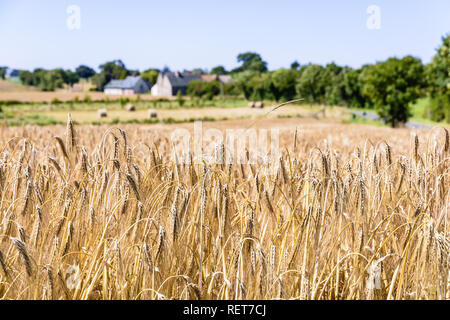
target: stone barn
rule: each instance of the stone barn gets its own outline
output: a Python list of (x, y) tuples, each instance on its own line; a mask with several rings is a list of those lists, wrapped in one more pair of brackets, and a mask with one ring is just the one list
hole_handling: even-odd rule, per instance
[(183, 94), (181, 95), (185, 95), (189, 83), (194, 80), (200, 80), (202, 79), (201, 75), (184, 72), (185, 73), (177, 72), (169, 72), (165, 73), (161, 72), (158, 76), (156, 84), (152, 88), (152, 96), (162, 96), (169, 97), (176, 96), (179, 90)]

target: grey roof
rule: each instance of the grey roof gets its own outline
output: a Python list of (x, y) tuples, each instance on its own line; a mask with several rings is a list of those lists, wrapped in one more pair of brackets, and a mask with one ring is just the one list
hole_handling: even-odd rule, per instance
[(130, 76), (123, 80), (112, 80), (104, 87), (107, 89), (133, 89), (139, 80), (141, 80), (141, 78), (140, 77), (136, 77)]
[(189, 83), (190, 82), (194, 80), (201, 80), (201, 75), (196, 74), (184, 73), (178, 73), (178, 77), (175, 73), (167, 73), (168, 80), (169, 80), (173, 88), (187, 87)]
[(120, 88), (121, 90), (122, 86), (123, 80), (112, 80), (107, 84), (106, 84), (104, 88), (106, 89), (107, 88), (113, 89), (114, 88)]

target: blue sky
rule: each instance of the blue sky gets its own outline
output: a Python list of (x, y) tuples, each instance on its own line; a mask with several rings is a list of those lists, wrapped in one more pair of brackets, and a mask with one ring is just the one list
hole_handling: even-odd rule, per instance
[[(0, 0), (0, 64), (22, 69), (45, 68), (74, 68), (82, 63), (96, 68), (103, 62), (115, 59), (122, 59), (128, 68), (142, 70), (152, 67), (161, 68), (166, 64), (173, 70), (198, 67), (209, 68), (221, 64), (230, 69), (237, 66), (236, 56), (241, 52), (256, 51), (268, 62), (269, 69), (287, 67), (296, 59), (302, 64), (310, 62), (324, 64), (333, 61), (339, 64), (355, 67), (383, 60), (391, 56), (402, 56), (411, 54), (428, 63), (441, 42), (441, 37), (450, 32), (450, 0), (343, 0), (339, 1), (325, 0), (279, 0), (275, 1), (257, 0), (130, 0), (126, 1), (102, 0)], [(81, 10), (80, 30), (70, 30), (67, 26), (67, 7), (76, 4)], [(372, 30), (365, 25), (370, 16), (366, 9), (371, 5), (377, 5), (381, 11), (380, 29)]]

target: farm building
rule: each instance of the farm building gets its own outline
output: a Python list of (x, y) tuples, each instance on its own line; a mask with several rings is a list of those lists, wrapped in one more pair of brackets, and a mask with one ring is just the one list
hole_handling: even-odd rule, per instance
[(190, 82), (194, 80), (201, 80), (201, 75), (184, 72), (185, 73), (175, 72), (169, 72), (165, 73), (161, 72), (158, 76), (156, 84), (152, 88), (152, 96), (165, 96), (169, 97), (174, 96), (180, 91), (184, 96), (186, 93), (187, 87)]
[(150, 91), (150, 85), (144, 80), (140, 77), (130, 76), (123, 80), (111, 80), (104, 88), (105, 94), (110, 95), (129, 95), (146, 93)]
[(175, 96), (179, 90), (184, 95), (185, 95), (189, 83), (194, 80), (201, 80), (207, 82), (218, 80), (222, 83), (227, 83), (231, 82), (231, 76), (227, 75), (202, 75), (185, 72), (182, 73), (178, 72), (161, 72), (158, 77), (156, 84), (152, 88), (151, 92), (153, 96), (166, 96), (168, 97)]

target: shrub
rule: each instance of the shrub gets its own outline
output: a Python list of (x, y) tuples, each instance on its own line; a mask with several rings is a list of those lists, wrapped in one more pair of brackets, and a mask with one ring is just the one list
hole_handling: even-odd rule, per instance
[(129, 102), (129, 98), (125, 97), (120, 97), (119, 102), (120, 100), (120, 104), (122, 108), (126, 106)]
[(61, 102), (58, 98), (54, 97), (51, 101), (51, 104), (56, 105), (61, 104)]
[(177, 101), (179, 106), (182, 107), (184, 105), (185, 101), (180, 90), (179, 92), (178, 90), (176, 99)]
[(90, 95), (85, 95), (83, 99), (83, 102), (87, 104), (91, 103), (92, 101)]

